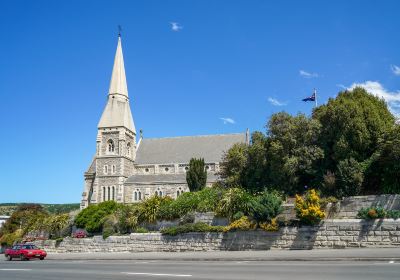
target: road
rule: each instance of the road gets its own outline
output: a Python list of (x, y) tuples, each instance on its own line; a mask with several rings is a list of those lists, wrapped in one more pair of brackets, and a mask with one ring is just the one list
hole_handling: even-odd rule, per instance
[(104, 279), (144, 279), (148, 280), (159, 279), (187, 279), (191, 280), (200, 279), (219, 279), (242, 280), (259, 279), (300, 280), (321, 279), (325, 280), (336, 279), (368, 280), (387, 279), (399, 279), (400, 271), (400, 262), (396, 261), (268, 261), (200, 261), (153, 260), (145, 261), (123, 260), (50, 260), (12, 261), (0, 260), (0, 279), (27, 280), (44, 280), (67, 279), (79, 280)]

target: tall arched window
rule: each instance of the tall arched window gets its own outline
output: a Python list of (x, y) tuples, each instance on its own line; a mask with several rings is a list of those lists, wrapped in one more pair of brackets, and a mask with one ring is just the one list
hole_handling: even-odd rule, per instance
[(106, 192), (105, 187), (102, 187), (103, 197), (103, 201), (107, 200), (106, 199)]
[(115, 188), (113, 185), (112, 190), (112, 200), (115, 200)]
[(112, 139), (109, 139), (107, 142), (107, 152), (110, 153), (114, 153), (115, 149), (115, 147), (114, 143)]
[(127, 143), (126, 152), (127, 156), (129, 157), (131, 154), (131, 144), (129, 143)]
[(177, 190), (176, 195), (177, 193), (177, 197), (181, 195), (181, 193), (182, 195), (184, 191), (183, 191), (181, 187), (180, 186)]
[(107, 198), (108, 202), (110, 199), (110, 187), (108, 187), (107, 190), (108, 194), (107, 195), (108, 200)]
[(155, 191), (155, 195), (158, 196), (162, 197), (163, 195), (163, 193), (161, 189), (159, 188)]
[(136, 201), (141, 201), (142, 199), (141, 191), (138, 189), (136, 189), (133, 194), (133, 199), (136, 203)]

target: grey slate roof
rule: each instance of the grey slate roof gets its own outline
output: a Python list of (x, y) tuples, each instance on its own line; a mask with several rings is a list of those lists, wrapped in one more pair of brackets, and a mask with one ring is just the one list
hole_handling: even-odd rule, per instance
[[(182, 174), (163, 174), (141, 175), (135, 175), (131, 176), (126, 180), (125, 184), (143, 184), (164, 183), (179, 183), (186, 184), (186, 174), (184, 173)], [(207, 182), (216, 182), (217, 180), (217, 176), (211, 173), (207, 173)]]
[(156, 164), (179, 163), (188, 163), (192, 157), (200, 158), (204, 158), (206, 163), (220, 162), (223, 154), (226, 151), (235, 143), (245, 143), (246, 139), (246, 133), (238, 133), (236, 134), (204, 135), (205, 136), (191, 136), (167, 138), (142, 139), (137, 152), (136, 157), (135, 164)]

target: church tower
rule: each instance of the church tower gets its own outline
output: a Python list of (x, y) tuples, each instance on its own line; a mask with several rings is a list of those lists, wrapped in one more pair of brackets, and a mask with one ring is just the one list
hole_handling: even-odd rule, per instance
[(112, 200), (122, 203), (124, 202), (124, 191), (123, 184), (127, 178), (133, 174), (134, 164), (136, 153), (136, 131), (130, 108), (121, 41), (121, 36), (119, 35), (110, 85), (106, 105), (102, 115), (98, 124), (96, 154), (87, 172), (85, 172), (85, 190), (82, 195), (81, 209), (86, 208), (89, 204)]

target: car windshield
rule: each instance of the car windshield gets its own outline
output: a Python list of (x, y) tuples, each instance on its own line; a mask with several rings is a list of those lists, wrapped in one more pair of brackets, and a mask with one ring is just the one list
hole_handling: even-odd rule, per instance
[(23, 244), (22, 249), (36, 249), (38, 248), (34, 245), (24, 245)]

